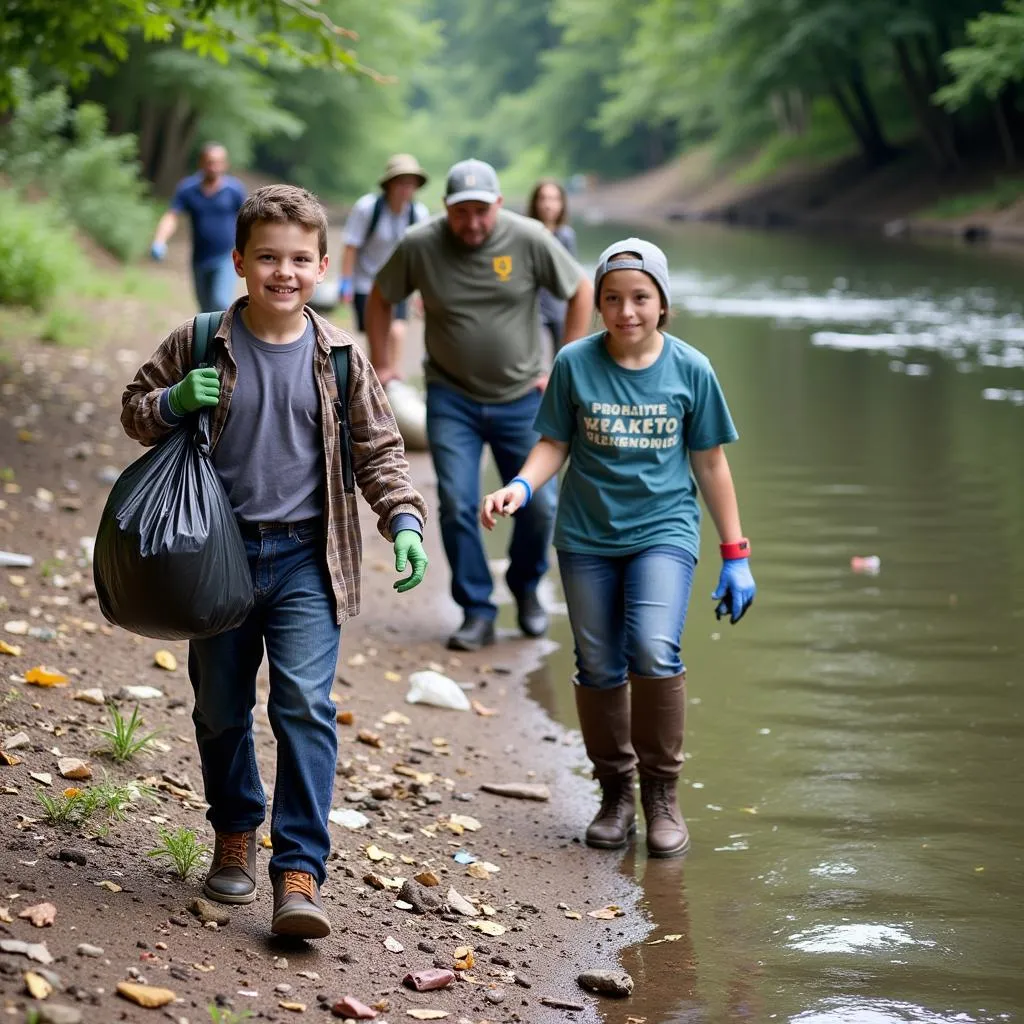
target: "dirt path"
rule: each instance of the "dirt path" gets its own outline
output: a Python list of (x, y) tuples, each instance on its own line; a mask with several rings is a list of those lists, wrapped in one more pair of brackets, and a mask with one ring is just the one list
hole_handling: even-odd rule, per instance
[[(3, 338), (0, 368), (0, 548), (33, 555), (34, 567), (0, 570), (0, 640), (19, 652), (0, 654), (0, 745), (16, 764), (0, 765), (3, 836), (0, 942), (43, 943), (54, 962), (46, 967), (16, 951), (0, 951), (0, 985), (8, 1015), (26, 1020), (25, 971), (42, 969), (57, 988), (39, 1007), (43, 1020), (97, 1022), (153, 1020), (209, 1022), (213, 1003), (265, 1020), (330, 1019), (329, 1008), (347, 994), (385, 1009), (378, 1020), (410, 1020), (409, 1009), (444, 1009), (452, 1022), (596, 1021), (595, 999), (578, 989), (575, 978), (582, 968), (616, 965), (617, 949), (644, 932), (634, 886), (618, 873), (618, 857), (589, 852), (577, 841), (592, 810), (592, 784), (582, 776), (582, 749), (524, 696), (524, 677), (544, 653), (544, 643), (509, 636), (480, 656), (451, 657), (441, 642), (458, 620), (434, 521), (426, 534), (432, 562), (427, 584), (403, 598), (394, 594), (390, 550), (365, 516), (365, 611), (345, 630), (335, 690), (339, 709), (352, 712), (353, 725), (339, 724), (340, 750), (334, 807), (364, 812), (370, 823), (357, 831), (332, 824), (334, 846), (323, 896), (335, 928), (332, 938), (312, 945), (271, 941), (267, 849), (260, 849), (260, 896), (250, 907), (231, 909), (225, 926), (205, 926), (189, 910), (203, 873), (181, 882), (146, 852), (158, 845), (157, 826), (191, 828), (210, 842), (190, 715), (191, 693), (184, 667), (187, 645), (145, 640), (106, 625), (97, 607), (81, 539), (93, 536), (113, 472), (138, 457), (141, 449), (123, 436), (117, 418), (121, 388), (159, 339), (148, 332), (167, 329), (191, 313), (179, 248), (175, 265), (152, 271), (173, 281), (173, 301), (157, 312), (129, 299), (96, 318), (98, 342), (90, 351), (74, 351)], [(134, 800), (119, 821), (101, 813), (79, 826), (47, 823), (37, 793), (57, 796), (68, 786), (92, 787), (105, 781), (117, 786), (143, 781), (156, 789), (156, 801)], [(74, 697), (95, 688), (128, 715), (137, 702), (117, 697), (124, 686), (156, 687), (163, 696), (138, 702), (146, 731), (160, 730), (155, 750), (120, 765), (96, 753), (109, 709)], [(481, 714), (405, 704), (406, 676), (432, 664), (471, 688)], [(473, 903), (475, 914), (415, 913), (396, 907), (395, 881), (426, 870)], [(406, 971), (452, 964), (455, 949), (472, 946), (475, 963), (447, 990), (419, 995), (401, 985)], [(163, 1009), (142, 1009), (114, 993), (118, 983), (138, 978), (173, 991), (176, 999)], [(483, 794), (480, 784), (498, 781), (545, 783), (553, 794), (546, 804)], [(274, 747), (265, 711), (267, 680), (262, 674), (255, 718), (263, 780), (273, 781)], [(68, 783), (57, 771), (62, 756), (88, 760), (93, 780)], [(436, 496), (430, 464), (418, 454), (411, 458), (415, 480), (432, 506)], [(69, 686), (29, 685), (24, 676), (40, 664), (67, 676)], [(18, 914), (43, 902), (57, 908), (53, 925), (38, 928)], [(586, 1004), (575, 1014), (544, 1007), (543, 996)], [(623, 906), (627, 915), (608, 921), (587, 916), (611, 903)], [(178, 669), (168, 672), (153, 662), (160, 647), (177, 656)], [(607, 1020), (625, 1023), (629, 1004), (619, 1002)], [(462, 849), (478, 858), (475, 868), (452, 859)], [(379, 736), (380, 747), (359, 741), (360, 728)], [(475, 818), (463, 832), (452, 814)]]

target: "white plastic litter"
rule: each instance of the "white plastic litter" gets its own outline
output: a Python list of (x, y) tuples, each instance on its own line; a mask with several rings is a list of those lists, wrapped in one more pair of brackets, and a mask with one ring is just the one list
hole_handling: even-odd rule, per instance
[(469, 699), (456, 682), (446, 676), (430, 669), (412, 673), (409, 678), (410, 687), (405, 700), (410, 704), (421, 703), (454, 710), (469, 711), (471, 707)]
[(133, 685), (131, 686), (124, 686), (119, 689), (116, 694), (117, 699), (122, 700), (135, 700), (139, 701), (161, 699), (164, 695), (163, 691), (154, 687), (143, 685)]
[(367, 816), (356, 810), (347, 808), (343, 809), (332, 809), (329, 813), (329, 821), (340, 826), (351, 829), (358, 829), (364, 827), (370, 823), (370, 819)]
[(401, 380), (395, 379), (385, 384), (385, 391), (407, 450), (427, 450), (426, 422), (426, 407), (423, 397), (415, 388)]
[(0, 567), (9, 568), (27, 568), (33, 565), (33, 556), (7, 551), (0, 551)]

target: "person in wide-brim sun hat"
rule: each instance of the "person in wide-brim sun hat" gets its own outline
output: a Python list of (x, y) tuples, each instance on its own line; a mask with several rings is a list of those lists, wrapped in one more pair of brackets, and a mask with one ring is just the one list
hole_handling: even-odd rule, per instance
[(378, 183), (382, 189), (386, 189), (387, 184), (395, 178), (405, 175), (417, 177), (419, 183), (417, 187), (422, 188), (430, 179), (415, 157), (409, 154), (397, 154), (390, 157), (386, 165), (385, 170)]

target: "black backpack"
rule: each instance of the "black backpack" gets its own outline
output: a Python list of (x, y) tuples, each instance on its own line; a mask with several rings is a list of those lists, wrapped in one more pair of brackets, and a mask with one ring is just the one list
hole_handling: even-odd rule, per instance
[[(354, 491), (354, 477), (352, 465), (350, 423), (348, 413), (348, 389), (351, 352), (348, 346), (331, 348), (331, 355), (337, 386), (337, 396), (333, 402), (340, 426), (343, 464), (342, 468), (344, 489), (350, 493)], [(199, 313), (194, 319), (191, 356), (193, 369), (204, 366), (209, 343), (220, 327), (225, 311)]]
[[(376, 199), (371, 217), (365, 238), (367, 241), (372, 237), (382, 215), (386, 201), (386, 196), (382, 193)], [(417, 223), (416, 205), (415, 200), (410, 201), (408, 220), (408, 226), (411, 227)]]

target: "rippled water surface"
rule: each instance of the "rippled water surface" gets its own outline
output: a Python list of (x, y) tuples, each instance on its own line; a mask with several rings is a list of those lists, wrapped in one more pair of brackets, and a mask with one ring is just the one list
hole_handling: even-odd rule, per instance
[[(709, 596), (718, 575), (715, 539), (709, 522), (683, 646), (690, 680), (686, 771), (680, 790), (694, 839), (686, 862), (647, 862), (641, 849), (625, 857), (622, 869), (644, 884), (654, 932), (623, 959), (638, 984), (632, 1001), (606, 1005), (609, 1024), (779, 1020), (811, 1024), (945, 1024), (1017, 1019), (1024, 1004), (1024, 715), (1024, 259), (949, 248), (686, 228), (656, 236), (668, 251), (679, 312), (671, 329), (712, 358), (743, 436), (729, 451), (760, 591), (753, 611), (739, 627), (715, 623)], [(531, 682), (532, 692), (556, 717), (573, 726), (571, 644), (566, 621), (557, 619), (552, 636), (561, 645)], [(581, 231), (584, 261), (625, 230), (605, 226)], [(878, 574), (852, 572), (851, 558), (878, 556)]]

